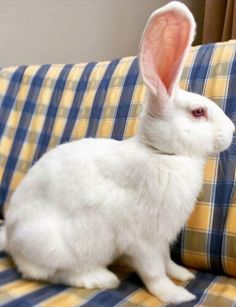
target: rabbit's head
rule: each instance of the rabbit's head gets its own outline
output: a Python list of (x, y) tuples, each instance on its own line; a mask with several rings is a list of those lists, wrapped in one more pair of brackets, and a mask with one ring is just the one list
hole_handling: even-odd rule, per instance
[(148, 95), (139, 130), (139, 135), (142, 141), (152, 147), (166, 153), (179, 155), (204, 156), (222, 151), (228, 148), (231, 144), (235, 128), (233, 123), (215, 103), (208, 99), (200, 95), (181, 90), (178, 86), (183, 68), (184, 61), (194, 38), (196, 25), (193, 16), (186, 6), (179, 2), (171, 2), (152, 14), (146, 26), (140, 43), (139, 58), (139, 63), (141, 75), (148, 88)]

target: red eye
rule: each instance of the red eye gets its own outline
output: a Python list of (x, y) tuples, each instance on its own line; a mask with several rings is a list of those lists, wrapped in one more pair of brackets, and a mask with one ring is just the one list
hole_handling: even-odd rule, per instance
[(192, 114), (195, 118), (206, 117), (206, 110), (204, 108), (200, 107), (198, 108), (197, 108), (191, 111)]

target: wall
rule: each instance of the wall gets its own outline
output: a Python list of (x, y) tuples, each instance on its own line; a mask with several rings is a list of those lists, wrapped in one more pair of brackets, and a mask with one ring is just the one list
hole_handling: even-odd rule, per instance
[[(35, 63), (73, 63), (85, 61), (100, 60), (105, 60), (125, 56), (137, 54), (138, 43), (145, 24), (152, 11), (168, 2), (167, 0), (66, 0), (17, 0), (13, 1), (5, 0), (0, 0), (0, 67), (11, 65)], [(199, 31), (196, 43), (200, 40), (203, 12), (204, 0), (183, 0), (193, 12), (198, 22)]]

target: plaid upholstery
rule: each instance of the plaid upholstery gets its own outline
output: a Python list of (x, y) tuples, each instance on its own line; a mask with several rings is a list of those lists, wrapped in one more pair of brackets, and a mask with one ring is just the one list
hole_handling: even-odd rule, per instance
[[(35, 162), (49, 149), (54, 147), (58, 144), (84, 137), (111, 137), (119, 140), (132, 136), (137, 126), (139, 113), (147, 90), (139, 78), (137, 57), (130, 57), (109, 62), (89, 63), (74, 65), (51, 65), (11, 67), (0, 70), (0, 206), (7, 206), (10, 196), (25, 175), (30, 166)], [(173, 257), (188, 266), (211, 270), (215, 273), (225, 273), (236, 276), (236, 222), (235, 164), (236, 146), (234, 141), (231, 149), (217, 157), (210, 158), (206, 166), (204, 187), (194, 211), (173, 249)], [(113, 306), (118, 304), (124, 306), (160, 306), (156, 299), (143, 290), (140, 281), (136, 275), (118, 270), (124, 280), (119, 290), (109, 291), (90, 291), (22, 281), (3, 253), (0, 264), (0, 300), (7, 306), (31, 306), (35, 305), (50, 306), (73, 306), (77, 305), (94, 306)], [(212, 99), (225, 110), (226, 114), (235, 122), (236, 114), (236, 92), (235, 88), (236, 64), (236, 40), (225, 43), (213, 44), (192, 48), (185, 65), (180, 86), (196, 93), (203, 94)], [(234, 279), (198, 272), (196, 280), (189, 283), (185, 286), (198, 295), (196, 306), (233, 306), (236, 302), (236, 284)]]
[[(172, 255), (187, 265), (197, 268), (211, 269), (216, 273), (225, 273), (236, 276), (236, 211), (235, 170), (236, 150), (235, 135), (234, 140), (230, 148), (225, 152), (221, 153), (219, 157), (211, 157), (206, 166), (204, 180), (204, 186), (196, 207), (183, 232), (180, 235)], [(231, 41), (227, 43), (220, 43), (197, 47), (192, 49), (186, 62), (181, 82), (181, 87), (197, 93), (205, 95), (215, 101), (236, 124), (236, 93), (235, 88), (236, 74), (236, 41)]]
[[(112, 270), (118, 275), (122, 282), (119, 288), (112, 290), (90, 290), (66, 287), (66, 286), (22, 280), (19, 274), (15, 269), (9, 258), (2, 253), (0, 256), (0, 305), (3, 307), (27, 307), (31, 306), (48, 307), (70, 307), (74, 306), (93, 307), (111, 307), (115, 306), (132, 307), (167, 307), (178, 306), (171, 304), (164, 304), (147, 292), (138, 276), (120, 267), (113, 267)], [(236, 303), (236, 279), (203, 272), (196, 272), (196, 279), (184, 284), (179, 282), (178, 285), (182, 285), (197, 296), (196, 301), (177, 305), (189, 307), (193, 306), (210, 307), (233, 307)]]
[(145, 89), (138, 78), (138, 67), (136, 58), (126, 58), (109, 62), (72, 65), (50, 65), (6, 68), (1, 70), (0, 75), (0, 183), (0, 205), (7, 203), (11, 194), (15, 189), (31, 165), (36, 161), (50, 148), (54, 147), (58, 144), (85, 137), (112, 137), (120, 140), (124, 137), (129, 137), (133, 135), (137, 122), (137, 114), (140, 110), (141, 103), (144, 99)]

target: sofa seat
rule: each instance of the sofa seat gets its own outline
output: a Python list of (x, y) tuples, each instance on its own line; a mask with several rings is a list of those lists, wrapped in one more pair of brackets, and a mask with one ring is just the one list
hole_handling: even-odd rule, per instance
[[(68, 287), (61, 285), (52, 285), (52, 284), (22, 279), (20, 274), (9, 257), (3, 251), (0, 255), (0, 306), (9, 307), (26, 307), (30, 306), (51, 307), (70, 307), (75, 306), (98, 307), (111, 307), (116, 306), (133, 307), (138, 306), (142, 307), (177, 306), (172, 304), (164, 304), (147, 292), (144, 287), (139, 277), (129, 269), (118, 265), (111, 268), (119, 276), (121, 283), (119, 288), (112, 290), (90, 290)], [(185, 283), (176, 282), (182, 285), (198, 297), (195, 301), (182, 304), (178, 304), (178, 306), (187, 307), (194, 306), (231, 307), (236, 306), (236, 279), (201, 271), (192, 270), (196, 275), (196, 279)]]

